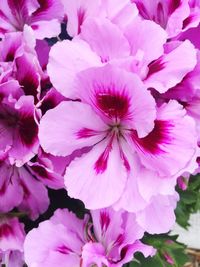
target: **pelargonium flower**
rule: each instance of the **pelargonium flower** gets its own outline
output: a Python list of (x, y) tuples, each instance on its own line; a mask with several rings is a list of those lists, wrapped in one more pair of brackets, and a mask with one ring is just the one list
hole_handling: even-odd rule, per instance
[(195, 10), (194, 5), (198, 6), (194, 3), (196, 1), (182, 0), (184, 1), (176, 0), (164, 0), (160, 1), (156, 0), (148, 1), (150, 0), (131, 0), (137, 5), (140, 15), (145, 19), (154, 21), (164, 28), (168, 34), (169, 38), (176, 36), (184, 30), (198, 25), (199, 21), (199, 11)]
[[(116, 24), (107, 19), (87, 18), (82, 27), (81, 34), (71, 41), (64, 41), (57, 44), (50, 51), (49, 63), (47, 69), (51, 81), (54, 87), (62, 94), (66, 97), (74, 98), (74, 83), (76, 76), (79, 72), (87, 69), (91, 67), (102, 66), (108, 63), (126, 70), (130, 72), (138, 74), (147, 86), (155, 88), (159, 92), (163, 93), (180, 82), (186, 75), (194, 69), (197, 62), (197, 54), (193, 45), (187, 40), (183, 42), (174, 42), (166, 43), (167, 39), (166, 32), (158, 25), (151, 21), (142, 21), (138, 17), (123, 30), (119, 28)], [(70, 60), (71, 64), (64, 64)], [(157, 38), (153, 38), (150, 36), (157, 36)]]
[(4, 83), (12, 79), (18, 81), (25, 95), (30, 95), (34, 96), (35, 103), (37, 103), (40, 97), (40, 81), (45, 75), (41, 69), (37, 55), (35, 51), (36, 42), (34, 37), (33, 32), (30, 27), (25, 27), (24, 32), (19, 32), (9, 33), (5, 34), (5, 38), (2, 41), (0, 45), (0, 50), (1, 54), (0, 61), (0, 65), (8, 66), (9, 72), (4, 77), (4, 78), (0, 83)]
[(7, 159), (7, 153), (1, 154), (0, 167), (0, 171), (2, 175), (0, 182), (0, 212), (6, 213), (16, 207), (20, 210), (27, 213), (30, 218), (34, 220), (35, 219), (48, 208), (49, 202), (47, 190), (43, 184), (37, 180), (35, 178), (30, 171), (27, 165), (25, 165), (19, 168), (15, 167), (17, 166), (10, 165)]
[[(135, 219), (135, 215), (124, 212), (115, 212), (111, 209), (105, 209), (91, 212), (92, 221), (90, 223), (88, 215), (82, 220), (66, 210), (57, 210), (49, 221), (42, 222), (37, 229), (34, 229), (28, 233), (24, 244), (25, 260), (29, 267), (40, 267), (41, 265), (45, 267), (52, 267), (58, 264), (63, 267), (67, 265), (72, 266), (79, 266), (86, 267), (95, 265), (100, 266), (112, 267), (117, 266), (119, 267), (128, 262), (131, 261), (135, 252), (139, 251), (143, 252), (146, 257), (154, 253), (152, 247), (142, 244), (139, 240), (143, 235), (144, 231), (137, 223)], [(39, 237), (42, 243), (38, 246), (38, 239)]]
[(5, 264), (6, 266), (13, 267), (21, 267), (23, 264), (23, 245), (25, 237), (25, 233), (23, 224), (21, 224), (17, 218), (11, 218), (4, 216), (1, 215), (0, 222), (0, 264)]
[(94, 18), (98, 16), (99, 18), (103, 19), (107, 18), (115, 24), (116, 24), (121, 28), (123, 28), (131, 22), (137, 16), (138, 12), (136, 5), (129, 0), (98, 0), (92, 1), (94, 0), (73, 0), (75, 1), (62, 0), (64, 7), (67, 23), (67, 30), (70, 36), (74, 37), (82, 32), (82, 27), (85, 21), (89, 18)]
[(0, 91), (1, 95), (0, 104), (0, 121), (1, 129), (0, 138), (1, 142), (0, 149), (3, 151), (8, 151), (10, 161), (18, 166), (22, 166), (26, 162), (32, 158), (37, 152), (39, 147), (38, 134), (37, 116), (37, 112), (34, 105), (34, 101), (33, 96), (24, 96), (20, 87), (16, 81), (7, 81), (9, 82), (0, 85)]
[[(69, 156), (73, 151), (86, 147), (91, 147), (90, 151), (70, 163), (65, 175), (65, 183), (70, 196), (81, 199), (85, 204), (87, 208), (96, 209), (110, 206), (120, 199), (122, 195), (126, 195), (125, 187), (128, 182), (138, 184), (142, 183), (143, 171), (147, 176), (152, 177), (152, 182), (160, 181), (159, 177), (169, 178), (177, 175), (192, 166), (188, 167), (192, 159), (196, 155), (197, 143), (196, 131), (194, 121), (186, 115), (185, 110), (175, 100), (156, 109), (154, 100), (150, 93), (137, 76), (112, 66), (107, 66), (100, 68), (92, 68), (79, 74), (75, 89), (77, 95), (83, 101), (69, 101), (63, 102), (53, 109), (46, 112), (40, 123), (39, 137), (41, 145), (45, 151), (56, 156)], [(127, 210), (130, 205), (135, 206), (136, 201), (122, 207)], [(137, 190), (133, 184), (126, 190)], [(138, 196), (144, 197), (139, 191)], [(158, 174), (158, 180), (154, 178)]]
[(0, 8), (0, 25), (1, 23), (0, 30), (0, 37), (3, 37), (5, 33), (19, 31), (23, 31), (25, 25), (30, 25), (34, 31), (37, 39), (42, 39), (46, 37), (50, 37), (58, 35), (60, 32), (60, 22), (63, 16), (63, 12), (64, 12), (62, 3), (58, 0), (39, 0), (35, 1), (21, 0), (17, 1), (13, 0), (5, 0), (2, 4)]

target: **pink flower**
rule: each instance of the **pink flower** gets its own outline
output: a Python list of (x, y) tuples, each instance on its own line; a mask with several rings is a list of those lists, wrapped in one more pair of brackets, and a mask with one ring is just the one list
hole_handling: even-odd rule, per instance
[(11, 210), (16, 207), (20, 210), (27, 213), (30, 218), (34, 220), (35, 219), (48, 208), (49, 202), (47, 191), (43, 184), (37, 180), (35, 178), (29, 170), (28, 166), (24, 165), (22, 167), (18, 168), (15, 166), (9, 164), (7, 158), (7, 153), (3, 153), (5, 154), (1, 154), (0, 171), (2, 175), (2, 179), (0, 181), (0, 212), (7, 212)]
[(0, 150), (4, 151), (8, 151), (9, 158), (11, 163), (15, 163), (17, 166), (21, 166), (33, 157), (37, 152), (39, 147), (39, 143), (37, 135), (38, 133), (38, 129), (36, 116), (37, 112), (34, 106), (34, 101), (32, 96), (26, 96), (22, 95), (22, 91), (17, 82), (13, 81), (7, 81), (9, 82), (0, 85), (0, 91), (1, 95), (0, 104), (0, 128), (1, 126), (0, 139), (1, 141)]
[(21, 0), (17, 1), (13, 0), (5, 0), (3, 4), (1, 5), (0, 10), (0, 24), (1, 22), (0, 31), (0, 35), (2, 38), (4, 34), (8, 32), (23, 31), (24, 25), (30, 25), (34, 31), (36, 38), (41, 39), (48, 37), (56, 36), (60, 31), (60, 22), (63, 16), (63, 6), (59, 0), (39, 0), (35, 1)]
[(25, 237), (25, 235), (24, 226), (20, 223), (19, 222), (17, 218), (10, 218), (1, 216), (0, 223), (0, 263), (7, 265), (5, 266), (14, 267), (21, 267), (23, 264), (23, 245)]
[[(166, 33), (160, 26), (153, 22), (139, 19), (137, 16), (129, 25), (122, 29), (116, 24), (107, 19), (88, 18), (84, 23), (82, 27), (81, 34), (71, 41), (64, 41), (57, 44), (50, 51), (49, 63), (47, 69), (51, 81), (56, 90), (66, 97), (77, 98), (74, 91), (75, 85), (75, 80), (78, 73), (91, 67), (97, 67), (102, 66), (108, 63), (112, 65), (117, 66), (130, 72), (138, 74), (148, 88), (154, 88), (161, 93), (163, 93), (180, 82), (186, 75), (194, 69), (197, 62), (196, 56), (196, 51), (193, 45), (187, 40), (183, 42), (174, 42), (166, 43), (167, 37)], [(71, 62), (71, 64), (65, 64), (65, 62)], [(153, 38), (150, 36), (157, 36), (157, 38)], [(182, 57), (183, 53), (186, 56)]]
[[(169, 37), (173, 37), (178, 35), (184, 28), (184, 23), (188, 25), (190, 22), (188, 18), (190, 15), (190, 10), (189, 1), (187, 0), (179, 1), (181, 0), (160, 0), (162, 1), (154, 0), (156, 1), (152, 0), (151, 1), (147, 0), (132, 0), (132, 2), (135, 2), (138, 8), (140, 14), (144, 19), (151, 20), (155, 21), (155, 22), (163, 27), (167, 32)], [(185, 21), (188, 19), (188, 22)]]
[[(115, 212), (111, 209), (106, 209), (92, 212), (92, 222), (89, 222), (87, 215), (83, 220), (78, 219), (71, 213), (66, 210), (57, 210), (52, 218), (48, 221), (42, 222), (37, 229), (34, 229), (27, 235), (24, 246), (25, 254), (25, 260), (29, 267), (36, 266), (52, 267), (58, 264), (63, 267), (67, 264), (71, 266), (78, 266), (87, 267), (93, 264), (100, 266), (104, 265), (110, 267), (118, 266), (119, 267), (133, 259), (133, 254), (138, 251), (143, 252), (146, 257), (153, 254), (154, 250), (150, 247), (143, 244), (138, 240), (143, 236), (144, 231), (137, 223), (133, 214), (129, 214), (125, 212)], [(37, 241), (39, 236), (42, 243), (41, 242), (39, 247)]]
[[(156, 109), (153, 98), (136, 75), (129, 73), (117, 68), (108, 65), (102, 68), (92, 68), (79, 74), (76, 85), (75, 90), (82, 102), (63, 102), (45, 114), (40, 123), (39, 137), (41, 145), (45, 151), (56, 156), (69, 156), (73, 151), (86, 147), (91, 147), (90, 151), (71, 162), (66, 170), (65, 179), (66, 187), (70, 196), (81, 199), (85, 204), (87, 208), (94, 209), (111, 206), (124, 195), (137, 196), (135, 201), (129, 201), (120, 208), (135, 211), (135, 202), (139, 207), (142, 199), (144, 200), (141, 209), (146, 206), (152, 196), (158, 194), (159, 187), (167, 177), (173, 186), (176, 177), (186, 169), (195, 168), (188, 165), (196, 153), (197, 145), (197, 140), (194, 121), (185, 114), (185, 110), (175, 100)], [(144, 176), (148, 177), (150, 183), (154, 184), (155, 191), (150, 190), (148, 183), (142, 183)], [(145, 189), (145, 195), (140, 191), (143, 184)]]
[(135, 5), (128, 0), (97, 0), (94, 1), (90, 0), (74, 0), (73, 2), (69, 0), (62, 0), (64, 6), (67, 23), (67, 30), (70, 36), (74, 37), (82, 32), (82, 27), (87, 20), (87, 19), (94, 18), (98, 16), (102, 20), (106, 18), (115, 24), (116, 24), (121, 28), (123, 28), (131, 22), (137, 15), (138, 11)]

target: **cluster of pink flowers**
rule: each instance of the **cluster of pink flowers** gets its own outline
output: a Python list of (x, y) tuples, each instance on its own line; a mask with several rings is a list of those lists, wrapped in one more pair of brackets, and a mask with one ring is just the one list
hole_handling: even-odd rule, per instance
[[(156, 234), (168, 232), (173, 226), (175, 221), (174, 211), (179, 197), (175, 189), (177, 183), (184, 188), (182, 177), (199, 172), (200, 156), (198, 143), (200, 139), (200, 25), (200, 2), (195, 0), (21, 0), (2, 0), (0, 6), (0, 204), (0, 262), (8, 267), (22, 267), (24, 260), (29, 267), (93, 267), (121, 267), (132, 260), (135, 252), (141, 251), (146, 257), (155, 253), (153, 248), (144, 244), (140, 240), (145, 232)], [(48, 188), (56, 190), (65, 188), (69, 197), (81, 200), (89, 211), (81, 220), (66, 209), (58, 209), (50, 219), (40, 223), (38, 227), (25, 233), (24, 226), (11, 212), (15, 211), (25, 213), (31, 220), (35, 220), (49, 208)], [(61, 25), (66, 25), (65, 38), (60, 37)], [(56, 44), (50, 43), (53, 36)]]

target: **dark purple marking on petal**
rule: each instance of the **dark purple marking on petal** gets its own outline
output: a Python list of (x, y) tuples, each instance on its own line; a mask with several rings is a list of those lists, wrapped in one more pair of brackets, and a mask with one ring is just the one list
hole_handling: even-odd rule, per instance
[(6, 56), (5, 58), (5, 62), (12, 62), (14, 60), (15, 56), (15, 51), (13, 50), (9, 50), (9, 51)]
[(108, 228), (110, 224), (111, 219), (110, 221), (110, 217), (108, 213), (109, 212), (107, 212), (103, 210), (103, 211), (100, 212), (100, 222), (101, 228), (103, 232), (107, 231)]
[(117, 92), (114, 90), (114, 86), (113, 85), (109, 87), (111, 88), (101, 90), (101, 89), (97, 92), (95, 96), (96, 100), (96, 104), (97, 108), (103, 112), (107, 117), (112, 118), (118, 119), (122, 119), (129, 116), (129, 107), (130, 97), (126, 94), (125, 90), (121, 90), (121, 92)]
[(43, 100), (40, 108), (42, 111), (43, 116), (47, 111), (54, 108), (54, 106), (55, 108), (57, 104), (56, 101), (52, 98), (47, 98)]
[(123, 243), (125, 239), (125, 235), (123, 234), (119, 234), (115, 242), (114, 243), (115, 246), (121, 246)]
[(76, 134), (76, 135), (78, 139), (87, 138), (94, 136), (99, 134), (100, 133), (96, 131), (88, 128), (83, 128), (79, 130)]
[(154, 21), (157, 23), (162, 27), (165, 29), (167, 25), (167, 21), (168, 19), (166, 11), (165, 13), (165, 8), (164, 8), (162, 3), (159, 2), (157, 6), (157, 19)]
[(109, 160), (109, 155), (112, 149), (112, 144), (114, 136), (114, 134), (111, 138), (111, 139), (109, 143), (103, 152), (95, 163), (94, 168), (96, 172), (96, 174), (100, 174), (104, 173), (107, 168), (108, 158)]
[(120, 148), (120, 156), (123, 161), (123, 163), (127, 171), (129, 172), (131, 168), (130, 169), (130, 165), (126, 156), (123, 151), (121, 147)]
[(190, 15), (190, 16), (186, 18), (183, 22), (183, 26), (182, 29), (185, 29), (189, 24), (193, 22), (194, 16)]
[(69, 248), (64, 245), (58, 247), (57, 246), (56, 251), (62, 254), (69, 254), (74, 252)]
[(123, 247), (120, 252), (120, 259), (118, 260), (112, 260), (112, 263), (116, 264), (120, 262), (125, 259), (127, 253), (130, 248), (130, 245), (127, 245)]
[(48, 9), (50, 9), (50, 7), (51, 7), (53, 3), (52, 4), (52, 0), (37, 0), (37, 2), (38, 2), (40, 6), (32, 15), (34, 16), (43, 15), (43, 17), (46, 12), (48, 17)]
[(27, 1), (25, 0), (7, 0), (8, 2), (9, 7), (13, 15), (14, 16), (18, 23), (16, 26), (17, 29), (23, 31), (23, 27), (26, 22), (28, 22), (28, 12), (27, 5), (26, 7)]
[(8, 186), (6, 180), (2, 185), (0, 189), (0, 195), (4, 195), (6, 191), (7, 187)]
[(136, 144), (143, 152), (147, 152), (152, 154), (156, 154), (167, 153), (159, 146), (162, 145), (168, 145), (172, 143), (173, 139), (172, 135), (171, 137), (171, 132), (174, 127), (174, 125), (172, 122), (168, 121), (157, 120), (155, 123), (154, 129), (145, 137), (143, 138), (139, 138), (135, 130), (132, 134), (132, 138)]
[(6, 238), (13, 235), (13, 233), (14, 235), (13, 230), (12, 228), (9, 224), (5, 223), (1, 225), (0, 226), (0, 241), (2, 237), (3, 238), (7, 237)]
[(81, 27), (84, 21), (85, 17), (85, 10), (83, 8), (79, 8), (77, 12), (78, 22), (78, 33), (79, 35), (81, 31)]
[(10, 22), (10, 20), (5, 14), (5, 12), (4, 14), (2, 10), (0, 10), (0, 18), (5, 21), (8, 22)]
[(25, 95), (33, 95), (36, 102), (38, 91), (39, 82), (39, 78), (38, 74), (35, 69), (33, 64), (24, 56), (22, 56), (16, 60), (17, 72), (17, 79), (22, 87), (23, 91), (24, 91)]
[(138, 1), (136, 1), (136, 4), (140, 14), (143, 18), (148, 20), (149, 19), (150, 19), (148, 12), (145, 6), (142, 2)]
[(122, 261), (124, 258), (125, 260), (125, 258), (130, 246), (129, 245), (125, 245), (127, 246), (123, 247), (120, 254), (121, 258), (120, 260)]
[(179, 7), (182, 3), (182, 0), (171, 0), (169, 4), (168, 10), (168, 14), (170, 15), (175, 12), (175, 10), (179, 8)]
[(38, 127), (32, 114), (22, 114), (19, 119), (18, 123), (18, 127), (19, 135), (23, 143), (28, 146), (32, 146), (37, 139), (38, 131)]
[(30, 197), (31, 193), (25, 183), (21, 180), (20, 179), (20, 184), (23, 190), (23, 196), (24, 200), (26, 200)]
[(39, 29), (39, 25), (35, 24), (30, 26), (32, 27), (31, 28), (34, 30), (38, 30)]
[(38, 175), (43, 178), (48, 179), (50, 178), (47, 171), (44, 167), (35, 165), (36, 166), (32, 166), (30, 167), (33, 172), (37, 175)]
[(149, 70), (147, 75), (146, 78), (147, 79), (154, 74), (164, 69), (165, 67), (165, 62), (161, 61), (164, 59), (162, 57), (152, 62), (148, 65)]

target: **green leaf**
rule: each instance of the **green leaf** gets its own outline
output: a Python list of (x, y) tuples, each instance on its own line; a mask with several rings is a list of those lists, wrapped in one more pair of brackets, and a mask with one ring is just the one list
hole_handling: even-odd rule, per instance
[(187, 204), (191, 204), (196, 203), (197, 197), (198, 197), (197, 192), (188, 190), (184, 191), (183, 190), (180, 194), (180, 198), (183, 203)]

